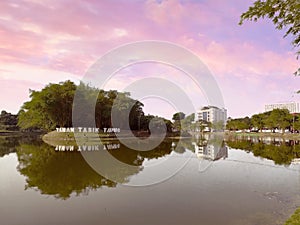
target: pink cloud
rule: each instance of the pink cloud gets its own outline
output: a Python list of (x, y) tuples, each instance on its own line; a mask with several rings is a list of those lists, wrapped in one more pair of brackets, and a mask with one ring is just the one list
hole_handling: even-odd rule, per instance
[[(52, 0), (39, 1), (35, 0), (12, 1), (4, 0), (0, 2), (0, 69), (11, 68), (16, 65), (14, 76), (21, 76), (20, 70), (26, 67), (27, 77), (22, 78), (30, 80), (30, 71), (34, 73), (41, 68), (48, 71), (41, 75), (40, 81), (33, 75), (38, 82), (45, 83), (49, 77), (56, 73), (61, 72), (67, 75), (76, 74), (76, 77), (81, 77), (91, 64), (109, 50), (125, 43), (149, 39), (168, 41), (180, 44), (196, 53), (212, 70), (224, 91), (225, 98), (229, 99), (237, 93), (224, 85), (244, 86), (238, 82), (245, 82), (247, 87), (243, 93), (252, 93), (253, 86), (262, 87), (264, 83), (271, 79), (275, 79), (273, 87), (267, 87), (270, 91), (279, 86), (283, 79), (292, 79), (292, 74), (299, 65), (287, 40), (282, 40), (282, 33), (278, 32), (267, 22), (261, 22), (256, 24), (248, 23), (241, 27), (237, 25), (241, 13), (246, 10), (251, 3), (238, 0), (185, 1), (175, 0), (156, 1), (152, 0), (144, 1), (107, 1), (90, 0), (86, 1)], [(253, 99), (263, 92), (256, 92)], [(250, 98), (247, 94), (241, 96)], [(296, 88), (292, 84), (289, 88)], [(234, 109), (237, 113), (240, 109)]]
[[(277, 53), (246, 42), (236, 42), (228, 41), (223, 43), (212, 41), (204, 45), (199, 41), (190, 42), (193, 47), (192, 47), (196, 52), (209, 66), (217, 76), (223, 76), (226, 74), (230, 74), (233, 76), (244, 76), (245, 74), (250, 75), (268, 76), (283, 75), (291, 75), (296, 69), (298, 65), (294, 54), (288, 51), (282, 54)], [(199, 46), (198, 48), (193, 46)]]

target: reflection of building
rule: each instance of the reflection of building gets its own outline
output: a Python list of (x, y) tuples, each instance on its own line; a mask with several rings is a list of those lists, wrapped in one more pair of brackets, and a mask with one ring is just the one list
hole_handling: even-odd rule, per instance
[(224, 125), (225, 123), (226, 125), (227, 117), (227, 110), (224, 108), (220, 108), (213, 106), (208, 106), (201, 108), (195, 115), (195, 122), (203, 120), (204, 121), (214, 123), (222, 121)]
[(288, 109), (290, 113), (298, 113), (300, 112), (299, 109), (299, 103), (295, 102), (284, 102), (286, 103), (282, 103), (266, 104), (265, 107), (265, 112), (272, 111), (274, 109)]
[(228, 150), (227, 146), (223, 146), (223, 145), (217, 143), (204, 145), (198, 145), (195, 143), (193, 143), (193, 144), (195, 148), (195, 153), (199, 159), (206, 159), (214, 161), (224, 158), (224, 159), (228, 157)]

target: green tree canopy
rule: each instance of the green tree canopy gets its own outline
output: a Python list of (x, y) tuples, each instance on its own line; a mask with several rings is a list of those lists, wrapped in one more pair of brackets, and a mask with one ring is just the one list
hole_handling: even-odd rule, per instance
[(241, 130), (250, 129), (252, 125), (251, 122), (250, 118), (248, 117), (243, 118), (231, 119), (227, 122), (226, 127), (227, 129), (232, 130)]
[(254, 127), (255, 127), (260, 130), (262, 130), (265, 126), (266, 114), (260, 113), (261, 114), (256, 114), (251, 117), (251, 121)]
[(76, 85), (70, 81), (66, 81), (58, 84), (50, 84), (48, 85), (40, 91), (36, 91), (30, 90), (30, 96), (31, 100), (24, 103), (19, 113), (19, 119), (18, 124), (21, 128), (26, 129), (32, 129), (36, 128), (48, 130), (53, 129), (57, 126), (71, 126), (72, 122), (72, 108), (74, 93), (76, 89)]
[(286, 128), (287, 128), (291, 125), (292, 117), (287, 109), (274, 109), (266, 120), (266, 122), (267, 126), (271, 129), (275, 129), (276, 128), (284, 130), (282, 131), (284, 132)]
[(17, 115), (14, 115), (3, 110), (2, 109), (0, 116), (0, 129), (3, 130), (18, 130), (17, 123), (18, 122)]
[(178, 112), (174, 114), (173, 113), (172, 119), (174, 122), (174, 126), (175, 130), (180, 131), (181, 131), (182, 122), (185, 118), (185, 114), (182, 112)]
[[(94, 120), (96, 127), (101, 129), (114, 126), (121, 129), (142, 130), (149, 130), (149, 122), (155, 117), (150, 115), (145, 116), (143, 110), (143, 103), (130, 97), (130, 93), (126, 92), (119, 92), (115, 90), (111, 90), (107, 91), (96, 88), (83, 83), (76, 85), (70, 81), (65, 81), (58, 84), (49, 84), (40, 91), (36, 91), (30, 90), (30, 101), (24, 103), (18, 115), (18, 125), (23, 129), (33, 129), (52, 130), (56, 127), (71, 127), (74, 120), (78, 122), (77, 126), (94, 126)], [(162, 118), (166, 125), (169, 132), (173, 129), (171, 121)], [(180, 113), (178, 118), (184, 118), (184, 114)], [(72, 110), (76, 110), (76, 114), (72, 115)], [(76, 93), (76, 101), (73, 100)], [(90, 113), (91, 110), (95, 110), (94, 113)], [(112, 114), (114, 119), (112, 122)]]
[(178, 112), (174, 114), (173, 115), (172, 120), (176, 121), (183, 120), (185, 118), (185, 114), (182, 112)]
[(293, 114), (292, 116), (287, 109), (273, 109), (272, 111), (264, 112), (265, 113), (254, 114), (250, 119), (249, 117), (234, 119), (230, 119), (227, 123), (226, 128), (230, 130), (242, 130), (254, 128), (260, 130), (265, 129), (269, 129), (273, 130), (277, 128), (277, 129), (281, 129), (284, 133), (284, 130), (288, 128), (291, 130), (293, 129), (291, 129), (294, 123), (295, 129), (296, 130), (298, 130), (298, 115), (293, 118)]
[(187, 116), (181, 121), (182, 127), (183, 130), (188, 131), (194, 130), (193, 126), (192, 126), (194, 121), (195, 115), (195, 113), (193, 113)]

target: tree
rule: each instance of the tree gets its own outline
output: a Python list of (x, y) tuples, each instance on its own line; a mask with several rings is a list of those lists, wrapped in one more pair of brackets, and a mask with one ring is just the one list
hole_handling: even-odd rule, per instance
[(265, 114), (259, 113), (261, 114), (256, 114), (251, 117), (251, 121), (254, 127), (260, 130), (261, 131), (265, 126)]
[(185, 118), (185, 114), (182, 112), (178, 112), (174, 114), (173, 113), (172, 119), (174, 122), (174, 128), (178, 131), (180, 131), (182, 127), (181, 128), (182, 123), (182, 120), (186, 119)]
[(285, 132), (285, 129), (291, 125), (292, 117), (287, 109), (276, 109), (272, 110), (270, 115), (267, 119), (266, 122), (267, 126), (271, 129), (276, 129), (274, 128), (282, 129), (283, 133)]
[(187, 116), (181, 121), (182, 129), (186, 131), (190, 131), (193, 130), (193, 126), (192, 125), (194, 121), (195, 115), (195, 113), (193, 113)]
[(250, 129), (252, 125), (251, 122), (251, 121), (249, 117), (245, 117), (245, 118), (232, 119), (227, 122), (226, 127), (227, 129), (232, 130), (241, 130)]
[(3, 110), (2, 109), (0, 116), (0, 129), (7, 130), (18, 130), (17, 123), (18, 122), (17, 115), (14, 115)]
[[(113, 126), (120, 129), (143, 130), (149, 130), (149, 123), (155, 116), (145, 116), (142, 108), (144, 105), (139, 101), (131, 98), (129, 92), (119, 92), (115, 90), (105, 91), (88, 85), (81, 82), (78, 86), (69, 80), (58, 84), (49, 84), (40, 91), (30, 90), (30, 101), (24, 103), (18, 115), (18, 125), (23, 129), (29, 129), (33, 130), (37, 129), (47, 131), (55, 129), (55, 127), (66, 127), (77, 126), (88, 127), (96, 125), (100, 129), (111, 127)], [(172, 131), (172, 122), (164, 119), (165, 118), (159, 118), (166, 123), (168, 132)], [(185, 115), (179, 112), (178, 118), (183, 119)], [(76, 93), (76, 101), (73, 100)], [(72, 123), (76, 120), (75, 124)], [(0, 122), (1, 125), (1, 117)]]
[(23, 104), (19, 113), (18, 120), (19, 118), (18, 125), (23, 129), (40, 129), (49, 130), (53, 129), (57, 126), (66, 126), (70, 127), (72, 124), (72, 108), (74, 93), (76, 89), (76, 85), (70, 81), (65, 81), (58, 84), (50, 84), (48, 85), (40, 91), (36, 91), (30, 90), (30, 96), (31, 100)]
[(297, 120), (296, 118), (294, 122), (293, 123), (293, 127), (294, 125), (293, 129), (299, 131), (300, 131), (300, 121), (298, 117)]
[(185, 118), (185, 114), (182, 112), (178, 112), (174, 114), (173, 115), (172, 120), (177, 121), (183, 120)]
[[(256, 0), (251, 7), (249, 7), (248, 11), (244, 12), (241, 16), (240, 25), (246, 20), (255, 21), (255, 23), (258, 19), (262, 19), (267, 18), (271, 19), (276, 28), (276, 29), (280, 30), (285, 29), (286, 31), (284, 37), (288, 36), (292, 36), (292, 44), (295, 48), (300, 48), (300, 1), (298, 0)], [(298, 49), (296, 53), (298, 58), (300, 54), (300, 50)], [(295, 74), (300, 74), (300, 67)]]

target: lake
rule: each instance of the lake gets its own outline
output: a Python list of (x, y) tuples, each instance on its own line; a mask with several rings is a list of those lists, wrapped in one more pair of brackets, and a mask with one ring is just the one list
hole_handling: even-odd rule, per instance
[[(300, 147), (298, 142), (279, 139), (237, 138), (228, 139), (225, 143), (218, 137), (176, 140), (165, 140), (151, 151), (135, 151), (118, 141), (108, 141), (99, 145), (65, 146), (50, 146), (37, 137), (31, 136), (2, 136), (0, 140), (0, 212), (1, 224), (10, 225), (36, 225), (70, 224), (74, 225), (91, 224), (157, 224), (250, 225), (267, 225), (282, 224), (300, 204), (300, 165), (297, 159), (300, 158)], [(103, 167), (108, 158), (118, 160), (117, 164)]]

